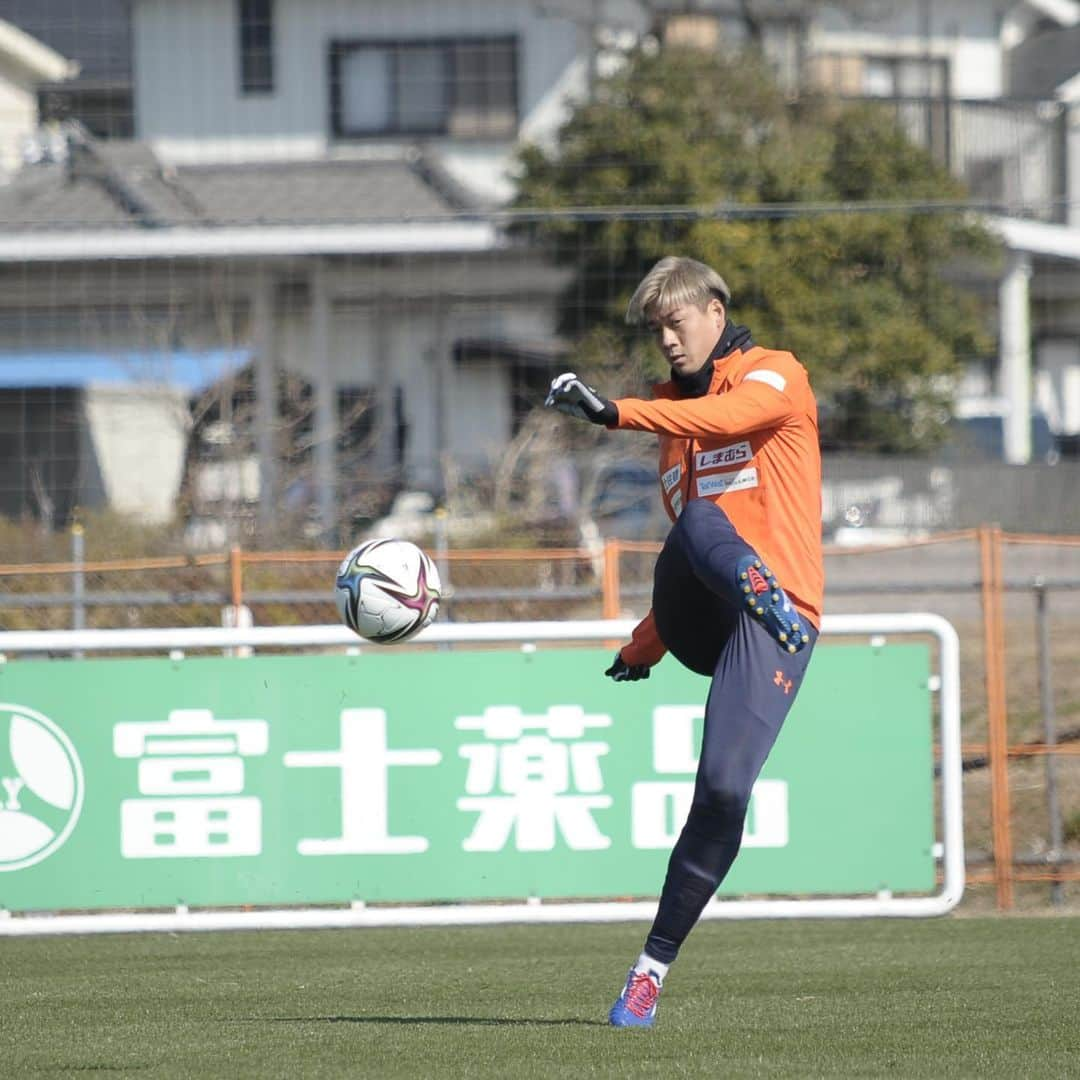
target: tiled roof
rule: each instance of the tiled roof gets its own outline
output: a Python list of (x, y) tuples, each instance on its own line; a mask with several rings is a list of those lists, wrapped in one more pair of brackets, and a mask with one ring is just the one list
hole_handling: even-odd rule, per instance
[(316, 164), (270, 165), (247, 168), (192, 168), (181, 171), (176, 181), (191, 197), (195, 206), (211, 221), (232, 224), (327, 224), (374, 220), (398, 220), (420, 217), (445, 216), (453, 209), (445, 196), (436, 191), (415, 166), (405, 162), (378, 162), (356, 163), (329, 162)]
[(56, 165), (42, 165), (21, 171), (11, 183), (0, 187), (0, 230), (45, 230), (79, 228), (116, 228), (131, 224), (130, 217), (100, 184), (79, 179), (69, 181), (66, 168)]
[(26, 166), (0, 189), (0, 232), (134, 228), (190, 226), (342, 225), (451, 217), (464, 207), (461, 194), (418, 157), (387, 160), (335, 160), (163, 168), (145, 143), (101, 142), (72, 147), (68, 162)]

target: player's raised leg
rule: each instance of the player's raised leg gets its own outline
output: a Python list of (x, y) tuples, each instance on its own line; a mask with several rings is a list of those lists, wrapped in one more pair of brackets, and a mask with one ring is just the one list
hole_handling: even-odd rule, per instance
[(737, 532), (724, 510), (708, 500), (700, 499), (689, 502), (672, 530), (672, 536), (683, 548), (695, 574), (701, 583), (761, 624), (771, 637), (790, 653), (798, 653), (809, 641), (808, 626), (762, 558)]

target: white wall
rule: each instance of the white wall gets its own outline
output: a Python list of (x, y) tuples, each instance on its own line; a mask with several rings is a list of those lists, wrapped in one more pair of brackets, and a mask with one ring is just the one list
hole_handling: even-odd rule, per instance
[(112, 386), (91, 386), (86, 389), (84, 399), (85, 417), (89, 436), (110, 508), (129, 514), (149, 523), (169, 522), (174, 516), (182, 475), (189, 429), (189, 413), (184, 392), (164, 387)]
[(494, 470), (505, 451), (511, 436), (511, 396), (508, 370), (505, 365), (493, 360), (458, 364), (450, 394), (449, 450), (455, 461), (466, 467)]
[(0, 60), (0, 172), (14, 172), (22, 162), (22, 147), (24, 139), (34, 131), (37, 125), (38, 115), (34, 88), (25, 81), (25, 71), (14, 68)]
[[(217, 0), (135, 0), (134, 15), (136, 135), (151, 142), (163, 157), (174, 162), (301, 158), (322, 155), (331, 147), (328, 47), (336, 39), (399, 38), (461, 34), (519, 34), (519, 100), (522, 134), (537, 138), (560, 120), (565, 94), (583, 86), (580, 31), (571, 20), (541, 13), (541, 5), (524, 0), (512, 4), (495, 0), (417, 0), (277, 0), (275, 91), (272, 95), (243, 97), (240, 93), (235, 5)], [(460, 143), (432, 140), (447, 156), (447, 166), (475, 184), (483, 184), (495, 198), (510, 193), (502, 175), (508, 162), (509, 142)], [(337, 150), (360, 152), (374, 144), (368, 141), (338, 145)]]
[(1080, 100), (1072, 100), (1070, 108), (1066, 138), (1066, 148), (1067, 174), (1069, 178), (1068, 206), (1066, 223), (1073, 228), (1080, 228)]
[[(864, 7), (873, 15), (858, 17), (845, 8), (826, 5), (812, 32), (811, 47), (813, 52), (831, 52), (881, 56), (931, 56), (950, 60), (951, 95), (960, 98), (982, 98), (1000, 96), (1003, 89), (1004, 64), (1000, 36), (1000, 12), (995, 5), (981, 0), (951, 0), (947, 3), (924, 0), (897, 0), (891, 4), (868, 4)], [(924, 10), (929, 10), (929, 37), (924, 32), (922, 19)]]
[[(420, 487), (435, 487), (440, 475), (440, 450), (446, 450), (462, 468), (488, 466), (504, 450), (511, 434), (509, 371), (499, 362), (454, 363), (451, 353), (456, 342), (466, 338), (492, 338), (522, 342), (550, 340), (554, 332), (552, 305), (526, 299), (497, 301), (448, 301), (436, 306), (421, 301), (408, 306), (384, 304), (379, 316), (385, 321), (381, 338), (377, 333), (374, 309), (339, 301), (332, 306), (330, 339), (331, 371), (338, 384), (377, 388), (380, 367), (391, 387), (402, 387), (408, 434), (405, 463), (410, 483)], [(281, 366), (295, 374), (310, 377), (310, 322), (305, 311), (292, 310), (282, 313), (276, 329)]]
[(1047, 415), (1054, 430), (1065, 435), (1080, 435), (1080, 341), (1073, 339), (1049, 339), (1039, 342), (1036, 347), (1037, 371), (1035, 393), (1037, 404)]
[[(387, 140), (334, 141), (329, 129), (328, 45), (333, 39), (396, 38), (466, 34), (518, 34), (520, 42), (520, 136), (524, 141), (549, 142), (566, 116), (568, 102), (585, 91), (587, 46), (582, 28), (560, 13), (588, 14), (586, 4), (541, 4), (526, 0), (277, 0), (276, 89), (272, 95), (244, 97), (240, 94), (235, 4), (220, 0), (134, 0), (136, 136), (150, 141), (165, 160), (181, 163), (368, 155), (387, 145)], [(899, 0), (892, 4), (865, 4), (871, 16), (853, 16), (847, 6), (824, 7), (811, 32), (810, 51), (861, 55), (945, 57), (950, 61), (951, 95), (960, 98), (989, 98), (1003, 93), (1002, 14), (984, 0), (953, 0), (947, 3)], [(453, 176), (481, 196), (500, 203), (511, 197), (512, 141), (430, 140)], [(606, 0), (601, 10), (618, 28), (639, 31), (645, 26), (643, 5), (631, 0)], [(929, 36), (924, 35), (922, 12), (929, 11)]]

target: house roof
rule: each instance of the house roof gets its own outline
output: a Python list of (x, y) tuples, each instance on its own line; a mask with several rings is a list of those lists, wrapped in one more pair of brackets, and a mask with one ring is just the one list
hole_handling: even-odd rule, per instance
[(249, 350), (220, 348), (200, 351), (180, 349), (114, 352), (89, 351), (23, 352), (0, 353), (0, 389), (16, 389), (95, 386), (133, 386), (166, 385), (180, 387), (191, 393), (200, 391), (230, 373), (234, 373), (250, 360)]
[(1048, 99), (1061, 98), (1063, 89), (1080, 73), (1080, 24), (1066, 29), (1055, 29), (1036, 34), (1016, 47), (1009, 56), (1009, 80), (1011, 97)]
[(987, 220), (987, 225), (1001, 237), (1010, 249), (1023, 253), (1060, 259), (1080, 261), (1080, 230), (1064, 225), (1050, 224), (1023, 219), (992, 217)]
[(469, 220), (470, 201), (432, 162), (417, 154), (380, 159), (164, 167), (146, 144), (127, 141), (97, 142), (78, 129), (68, 131), (61, 159), (25, 167), (0, 189), (0, 261), (194, 255), (367, 252), (409, 250), (475, 250), (493, 245), (493, 230)]
[(69, 142), (67, 160), (25, 167), (0, 192), (0, 229), (7, 231), (50, 231), (92, 227), (247, 226), (341, 224), (447, 218), (467, 209), (462, 198), (419, 158), (347, 161), (288, 162), (163, 168), (147, 145), (125, 141), (95, 142), (82, 136), (82, 141)]
[(1072, 26), (1080, 22), (1080, 5), (1074, 0), (1025, 0), (1026, 5), (1042, 16), (1051, 19), (1063, 26)]

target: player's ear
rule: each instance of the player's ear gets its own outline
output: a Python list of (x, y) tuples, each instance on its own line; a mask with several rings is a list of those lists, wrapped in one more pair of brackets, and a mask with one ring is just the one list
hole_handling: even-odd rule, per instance
[(707, 310), (714, 319), (716, 324), (717, 329), (722, 331), (726, 321), (726, 310), (724, 304), (719, 298), (714, 296), (710, 299)]

